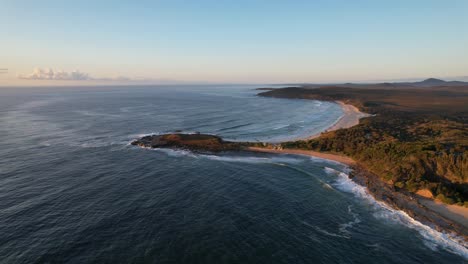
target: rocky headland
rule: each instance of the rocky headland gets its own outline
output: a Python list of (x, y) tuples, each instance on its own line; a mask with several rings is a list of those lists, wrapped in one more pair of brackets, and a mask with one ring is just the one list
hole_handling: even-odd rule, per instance
[(225, 141), (219, 137), (214, 135), (194, 133), (196, 134), (172, 133), (157, 135), (147, 135), (130, 143), (134, 145), (147, 148), (160, 148), (183, 149), (195, 152), (218, 152), (225, 151), (240, 150), (243, 144), (238, 142), (233, 142)]

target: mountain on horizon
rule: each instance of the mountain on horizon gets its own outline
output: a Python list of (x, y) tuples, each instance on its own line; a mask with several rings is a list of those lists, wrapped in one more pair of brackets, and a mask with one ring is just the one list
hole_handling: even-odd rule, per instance
[(414, 86), (428, 87), (437, 86), (463, 86), (468, 85), (468, 82), (456, 81), (446, 81), (441, 79), (433, 78), (429, 78), (419, 82), (396, 83), (393, 84), (406, 84)]
[(429, 78), (419, 82), (420, 84), (435, 85), (439, 85), (447, 83), (447, 81), (441, 79), (433, 78)]
[(460, 81), (446, 81), (441, 79), (435, 78), (428, 78), (421, 81), (409, 82), (394, 82), (372, 83), (351, 83), (349, 82), (341, 84), (335, 83), (337, 84), (323, 84), (303, 83), (287, 84), (290, 85), (297, 85), (306, 86), (310, 88), (314, 88), (330, 86), (335, 86), (355, 88), (388, 88), (386, 89), (401, 87), (399, 88), (406, 87), (421, 87), (419, 88), (442, 86), (449, 87), (468, 86), (468, 82)]

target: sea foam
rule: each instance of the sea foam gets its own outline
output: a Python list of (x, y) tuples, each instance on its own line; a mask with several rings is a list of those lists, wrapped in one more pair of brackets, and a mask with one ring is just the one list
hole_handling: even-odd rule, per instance
[(371, 205), (374, 211), (373, 216), (377, 218), (394, 223), (401, 224), (417, 231), (422, 236), (424, 245), (433, 250), (437, 250), (441, 248), (459, 255), (468, 260), (468, 243), (464, 242), (463, 239), (451, 234), (440, 232), (412, 218), (406, 213), (400, 210), (395, 210), (383, 202), (377, 200), (370, 194), (366, 188), (356, 183), (350, 179), (348, 174), (327, 167), (323, 170), (329, 174), (337, 174), (337, 178), (333, 186), (342, 191), (353, 194), (356, 197), (363, 200)]
[(264, 157), (242, 156), (228, 156), (208, 155), (200, 155), (201, 157), (213, 160), (228, 162), (234, 162), (249, 163), (253, 164), (270, 163), (278, 164), (285, 163), (298, 163), (302, 162), (302, 160), (293, 158), (281, 157)]

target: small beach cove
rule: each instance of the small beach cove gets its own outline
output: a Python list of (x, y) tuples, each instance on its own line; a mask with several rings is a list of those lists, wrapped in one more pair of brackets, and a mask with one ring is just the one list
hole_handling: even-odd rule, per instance
[[(334, 131), (340, 129), (349, 128), (359, 124), (359, 120), (362, 118), (372, 116), (369, 114), (361, 112), (358, 108), (350, 104), (347, 104), (341, 101), (334, 102), (339, 105), (342, 109), (343, 113), (341, 117), (333, 124), (322, 132), (317, 133), (307, 137), (296, 139), (299, 140), (308, 140), (320, 137), (323, 132), (329, 132)], [(293, 149), (277, 148), (265, 147), (249, 147), (248, 150), (253, 151), (273, 153), (303, 155), (321, 158), (331, 160), (342, 163), (348, 165), (354, 165), (357, 163), (352, 158), (337, 154), (333, 153), (328, 153), (316, 151), (309, 150)]]

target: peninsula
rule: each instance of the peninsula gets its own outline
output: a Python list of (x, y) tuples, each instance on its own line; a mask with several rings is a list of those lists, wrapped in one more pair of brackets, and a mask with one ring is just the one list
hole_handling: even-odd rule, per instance
[(151, 148), (161, 148), (186, 149), (195, 152), (216, 152), (234, 150), (240, 150), (244, 143), (225, 141), (218, 136), (198, 133), (191, 134), (175, 133), (167, 133), (169, 134), (155, 135), (148, 135), (134, 141), (130, 144), (142, 147)]

